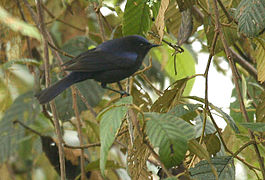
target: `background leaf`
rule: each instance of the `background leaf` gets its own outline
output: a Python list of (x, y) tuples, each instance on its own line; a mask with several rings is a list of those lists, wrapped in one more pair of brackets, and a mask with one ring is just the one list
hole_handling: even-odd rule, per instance
[(149, 113), (145, 113), (145, 118), (148, 119), (146, 126), (146, 131), (151, 143), (155, 147), (159, 147), (159, 153), (161, 161), (165, 164), (167, 168), (174, 166), (179, 165), (182, 161), (188, 148), (187, 143), (188, 140), (194, 137), (194, 133), (193, 126), (187, 123), (183, 120), (177, 117), (173, 116), (169, 114)]
[[(229, 179), (230, 180), (234, 180), (235, 178), (235, 169), (234, 162), (232, 157), (224, 156), (222, 157), (215, 157), (211, 159), (211, 161), (215, 168), (217, 169), (218, 177), (219, 180), (225, 180)], [(206, 180), (204, 179), (210, 180), (214, 180), (216, 179), (212, 172), (211, 168), (209, 164), (205, 159), (197, 164), (196, 163), (195, 167), (190, 169), (189, 171), (191, 175), (191, 177), (200, 180)]]
[(260, 31), (265, 28), (265, 10), (264, 12), (265, 6), (265, 1), (263, 0), (242, 0), (238, 6), (235, 13), (235, 18), (237, 19), (238, 23), (238, 28), (239, 32), (244, 33), (246, 36), (251, 37), (257, 36)]
[(113, 143), (115, 139), (115, 137), (121, 125), (123, 119), (125, 115), (128, 110), (128, 106), (121, 106), (118, 105), (125, 104), (131, 104), (132, 102), (132, 98), (133, 97), (129, 96), (128, 97), (120, 99), (115, 105), (116, 105), (120, 107), (114, 107), (110, 108), (105, 111), (102, 112), (104, 113), (99, 114), (98, 118), (101, 119), (100, 122), (100, 141), (101, 145), (100, 150), (100, 169), (102, 174), (104, 175), (105, 165), (106, 165), (107, 157), (109, 150)]
[(37, 28), (30, 24), (28, 24), (23, 21), (13, 17), (4, 9), (0, 6), (0, 21), (4, 24), (10, 28), (14, 31), (17, 31), (21, 33), (26, 36), (28, 36), (34, 38), (35, 38), (40, 41), (41, 40), (41, 36)]
[[(151, 26), (152, 22), (152, 18), (154, 18), (155, 19), (158, 13), (160, 5), (160, 1), (137, 0), (136, 0), (130, 0), (132, 1), (127, 1), (123, 17), (123, 26), (122, 31), (124, 36), (136, 34), (143, 35), (148, 31)], [(152, 12), (152, 16), (151, 17), (150, 11)]]

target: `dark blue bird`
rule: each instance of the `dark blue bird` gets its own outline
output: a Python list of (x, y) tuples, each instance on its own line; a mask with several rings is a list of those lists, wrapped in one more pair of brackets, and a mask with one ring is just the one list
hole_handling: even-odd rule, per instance
[(135, 73), (140, 67), (144, 58), (150, 49), (159, 45), (149, 43), (144, 37), (136, 35), (132, 35), (117, 39), (107, 41), (99, 45), (95, 48), (82, 53), (73, 59), (67, 62), (62, 65), (65, 71), (71, 71), (71, 73), (56, 83), (40, 92), (35, 95), (41, 104), (45, 104), (53, 99), (67, 88), (76, 83), (83, 81), (87, 79), (93, 79), (99, 82), (101, 82), (101, 86), (119, 93), (124, 94), (125, 92), (112, 89), (106, 86), (109, 82), (110, 83), (118, 82), (121, 91), (122, 90), (119, 82)]

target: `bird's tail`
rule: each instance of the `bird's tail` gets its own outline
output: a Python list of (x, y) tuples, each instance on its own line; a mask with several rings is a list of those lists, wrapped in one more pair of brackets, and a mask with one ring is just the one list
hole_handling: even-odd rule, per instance
[(72, 75), (68, 75), (51, 86), (41, 91), (34, 96), (39, 100), (40, 104), (45, 104), (52, 100), (53, 99), (57, 96), (67, 88), (71, 86), (71, 85), (75, 83), (75, 82), (71, 76)]

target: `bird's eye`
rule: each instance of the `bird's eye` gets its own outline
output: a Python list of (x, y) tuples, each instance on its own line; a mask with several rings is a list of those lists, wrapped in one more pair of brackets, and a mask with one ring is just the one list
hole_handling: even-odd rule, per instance
[(141, 46), (143, 46), (143, 43), (138, 44)]

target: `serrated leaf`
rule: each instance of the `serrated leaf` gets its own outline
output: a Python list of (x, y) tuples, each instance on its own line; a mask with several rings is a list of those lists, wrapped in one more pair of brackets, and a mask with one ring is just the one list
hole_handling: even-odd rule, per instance
[(38, 116), (39, 112), (40, 114), (40, 109), (37, 101), (34, 97), (32, 91), (26, 92), (28, 93), (23, 94), (16, 98), (14, 102), (6, 112), (0, 122), (0, 138), (1, 136), (0, 144), (1, 142), (0, 151), (0, 162), (2, 162), (6, 160), (17, 150), (19, 146), (18, 142), (22, 140), (24, 137), (24, 130), (25, 129), (20, 126), (16, 126), (13, 124), (14, 120), (17, 120), (22, 122), (26, 124), (29, 124), (35, 121)]
[[(235, 168), (233, 158), (229, 156), (223, 156), (221, 157), (215, 157), (211, 159), (211, 163), (213, 164), (217, 171), (219, 180), (225, 180), (229, 179), (230, 180), (234, 180), (235, 178)], [(216, 178), (213, 173), (209, 163), (205, 160), (203, 160), (196, 164), (194, 168), (189, 169), (190, 174), (192, 178), (200, 180), (206, 180), (204, 179), (211, 180), (215, 180)]]
[(186, 78), (182, 79), (177, 81), (176, 82), (172, 88), (173, 89), (169, 89), (165, 90), (163, 95), (158, 98), (152, 106), (151, 109), (151, 111), (158, 112), (168, 112), (168, 110), (169, 110), (177, 104), (181, 97), (185, 87), (188, 79)]
[(265, 1), (263, 0), (242, 0), (238, 6), (235, 13), (235, 17), (238, 22), (238, 31), (242, 33), (249, 37), (253, 37), (258, 35), (258, 33), (262, 31), (263, 28), (264, 30), (265, 24), (265, 10), (264, 12), (265, 6)]
[(265, 123), (240, 123), (240, 125), (244, 126), (244, 127), (249, 129), (253, 131), (261, 132), (265, 132)]
[(132, 98), (133, 97), (129, 96), (121, 99), (116, 103), (114, 105), (119, 107), (112, 107), (102, 111), (103, 112), (98, 115), (98, 117), (100, 120), (100, 141), (101, 145), (100, 150), (100, 170), (103, 176), (104, 172), (108, 153), (115, 139), (115, 137), (121, 125), (123, 119), (128, 110), (128, 107), (122, 104), (131, 104), (132, 102)]
[(37, 28), (30, 24), (26, 23), (23, 21), (16, 18), (12, 16), (4, 9), (0, 6), (0, 22), (12, 29), (14, 31), (20, 32), (22, 34), (26, 36), (28, 36), (36, 39), (40, 41), (41, 40), (41, 36)]
[(183, 120), (167, 113), (166, 114), (152, 113), (145, 113), (145, 116), (148, 120), (146, 124), (146, 131), (149, 139), (151, 143), (154, 147), (159, 147), (159, 151), (160, 159), (168, 168), (180, 164), (184, 158), (187, 150), (187, 140), (194, 138), (194, 133), (193, 126), (187, 123)]
[[(160, 2), (160, 1), (137, 0), (136, 0), (129, 0), (131, 1), (127, 1), (123, 17), (123, 24), (122, 31), (124, 36), (136, 34), (143, 35), (148, 31), (151, 26), (152, 22), (152, 18), (156, 18), (158, 10), (159, 10)], [(151, 17), (150, 11), (151, 12), (152, 12), (153, 17)]]

